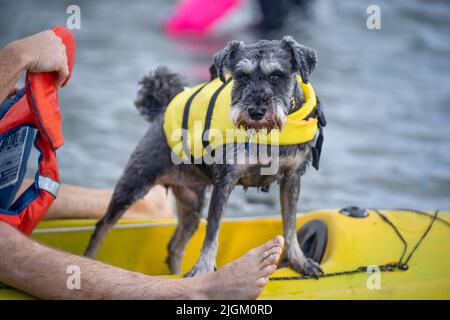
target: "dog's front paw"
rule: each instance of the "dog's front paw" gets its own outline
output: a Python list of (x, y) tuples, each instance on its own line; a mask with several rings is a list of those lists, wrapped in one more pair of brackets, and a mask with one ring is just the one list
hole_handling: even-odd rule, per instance
[(216, 271), (217, 269), (214, 265), (211, 267), (210, 267), (205, 264), (199, 264), (197, 263), (191, 270), (184, 275), (184, 277), (192, 277), (201, 275)]
[(316, 278), (324, 274), (323, 271), (318, 263), (313, 260), (309, 258), (307, 258), (302, 261), (298, 260), (293, 260), (289, 262), (291, 267), (296, 271), (303, 274), (304, 275)]

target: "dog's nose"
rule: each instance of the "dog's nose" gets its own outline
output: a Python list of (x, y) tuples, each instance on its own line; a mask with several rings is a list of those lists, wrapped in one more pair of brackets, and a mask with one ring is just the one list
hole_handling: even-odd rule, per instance
[(259, 107), (253, 107), (248, 109), (248, 114), (251, 119), (257, 121), (261, 120), (265, 115), (268, 107), (262, 106)]

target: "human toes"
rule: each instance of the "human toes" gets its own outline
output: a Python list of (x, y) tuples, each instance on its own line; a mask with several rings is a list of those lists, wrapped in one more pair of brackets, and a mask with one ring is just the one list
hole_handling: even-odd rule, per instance
[(281, 252), (276, 252), (269, 255), (261, 261), (261, 267), (263, 267), (263, 268), (269, 265), (276, 265), (278, 262), (280, 258), (281, 254)]
[(268, 277), (276, 271), (277, 267), (276, 265), (272, 264), (270, 264), (261, 269), (259, 273), (257, 278), (266, 277)]
[(261, 264), (263, 264), (263, 268), (264, 267), (269, 264), (274, 263), (279, 259), (275, 259), (273, 258), (278, 256), (278, 258), (279, 258), (283, 249), (282, 247), (273, 247), (268, 250), (264, 252), (264, 253), (261, 257)]
[(257, 248), (255, 248), (256, 253), (265, 257), (267, 256), (266, 253), (268, 251), (272, 249), (273, 248), (283, 248), (284, 244), (284, 239), (283, 237), (278, 235)]

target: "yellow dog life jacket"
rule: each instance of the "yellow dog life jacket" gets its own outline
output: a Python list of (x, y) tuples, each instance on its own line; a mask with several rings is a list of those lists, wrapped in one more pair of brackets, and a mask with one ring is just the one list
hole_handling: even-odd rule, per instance
[(310, 83), (304, 83), (299, 75), (296, 79), (304, 92), (305, 102), (297, 110), (289, 114), (284, 127), (281, 131), (274, 129), (268, 134), (264, 132), (255, 133), (249, 136), (247, 131), (235, 127), (230, 117), (231, 105), (231, 93), (233, 82), (230, 76), (224, 84), (218, 77), (207, 82), (184, 90), (174, 97), (167, 107), (164, 116), (164, 130), (167, 142), (172, 151), (181, 158), (185, 160), (202, 158), (206, 152), (228, 143), (252, 143), (278, 145), (293, 145), (305, 143), (313, 140), (318, 130), (318, 112), (312, 117), (310, 116), (317, 107), (317, 102), (314, 90)]

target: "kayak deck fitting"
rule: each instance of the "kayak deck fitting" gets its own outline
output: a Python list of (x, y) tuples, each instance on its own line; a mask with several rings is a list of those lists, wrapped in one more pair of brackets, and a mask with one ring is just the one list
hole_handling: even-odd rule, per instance
[[(297, 216), (297, 222), (306, 252), (318, 257), (325, 275), (319, 279), (307, 279), (287, 267), (281, 267), (274, 273), (259, 299), (450, 299), (450, 213), (440, 211), (438, 215), (433, 212), (426, 213), (412, 210), (369, 210), (360, 216), (357, 210), (343, 213), (338, 210), (320, 210)], [(121, 220), (106, 238), (97, 256), (99, 260), (123, 268), (151, 275), (166, 275), (170, 272), (165, 262), (167, 255), (167, 244), (176, 226), (176, 219), (160, 219), (156, 220)], [(219, 268), (225, 264), (243, 255), (250, 249), (263, 243), (272, 237), (282, 232), (281, 216), (268, 217), (225, 219), (221, 224), (217, 262)], [(87, 220), (58, 220), (42, 221), (31, 237), (45, 244), (79, 255), (84, 252), (96, 221)], [(205, 233), (205, 221), (203, 221), (187, 247), (182, 266), (182, 272), (187, 272), (197, 260)], [(11, 288), (0, 288), (0, 299), (24, 299), (32, 297)], [(381, 266), (382, 272), (374, 276), (370, 267)], [(302, 228), (315, 224), (323, 227)]]

